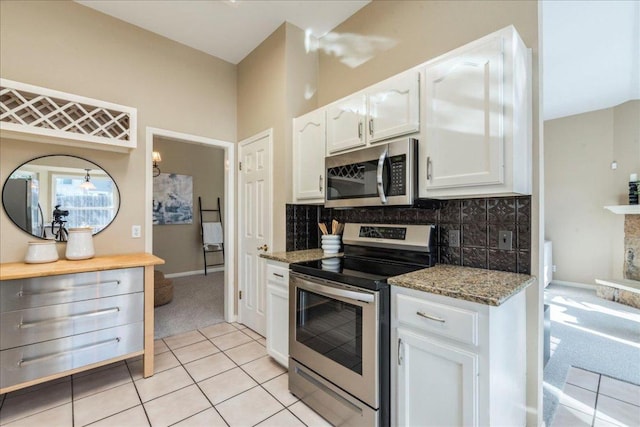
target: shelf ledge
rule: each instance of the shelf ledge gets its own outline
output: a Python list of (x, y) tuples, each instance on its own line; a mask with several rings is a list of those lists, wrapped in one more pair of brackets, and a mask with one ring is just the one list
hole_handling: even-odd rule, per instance
[(616, 205), (614, 206), (605, 206), (605, 209), (607, 209), (616, 214), (640, 214), (640, 205)]

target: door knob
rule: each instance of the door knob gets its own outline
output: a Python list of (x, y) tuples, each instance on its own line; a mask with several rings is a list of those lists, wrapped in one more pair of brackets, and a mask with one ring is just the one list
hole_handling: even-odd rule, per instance
[(266, 252), (268, 251), (268, 245), (266, 244), (261, 245), (263, 246), (258, 246), (257, 249)]

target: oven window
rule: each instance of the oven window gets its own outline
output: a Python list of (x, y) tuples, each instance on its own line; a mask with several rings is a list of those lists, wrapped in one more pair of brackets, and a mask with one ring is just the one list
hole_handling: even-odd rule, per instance
[(355, 305), (350, 304), (302, 289), (297, 289), (296, 336), (297, 341), (341, 365), (361, 375), (362, 371), (362, 308)]

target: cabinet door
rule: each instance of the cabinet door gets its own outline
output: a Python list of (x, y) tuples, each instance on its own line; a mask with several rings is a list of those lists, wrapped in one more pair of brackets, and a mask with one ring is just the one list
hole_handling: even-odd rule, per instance
[(499, 184), (504, 182), (504, 109), (513, 108), (504, 104), (503, 37), (494, 37), (486, 42), (458, 52), (454, 55), (427, 65), (425, 98), (426, 118), (426, 140), (421, 143), (421, 160), (420, 189), (434, 189)]
[(366, 103), (364, 94), (356, 94), (354, 95), (329, 105), (326, 109), (327, 131), (327, 156), (340, 151), (366, 145), (365, 126), (365, 113)]
[(478, 355), (441, 342), (426, 335), (420, 335), (398, 327), (397, 334), (397, 395), (396, 414), (392, 415), (398, 426), (478, 426)]
[(293, 169), (294, 185), (293, 184), (294, 201), (315, 202), (324, 202), (324, 168), (325, 146), (325, 127), (324, 110), (317, 110), (295, 119), (294, 120)]
[(369, 143), (419, 131), (419, 86), (419, 71), (408, 71), (374, 86), (367, 93), (368, 115), (367, 130)]
[(288, 309), (288, 294), (287, 289), (269, 279), (267, 283), (267, 344), (267, 353), (283, 366), (288, 367)]

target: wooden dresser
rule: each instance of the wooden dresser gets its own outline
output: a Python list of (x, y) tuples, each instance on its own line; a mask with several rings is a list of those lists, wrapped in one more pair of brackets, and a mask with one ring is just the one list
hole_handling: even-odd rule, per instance
[(0, 264), (0, 394), (143, 354), (143, 377), (153, 376), (154, 336), (154, 266), (165, 262), (161, 259), (148, 253), (122, 255), (102, 256), (80, 261), (59, 260), (53, 263), (41, 264), (10, 263)]

